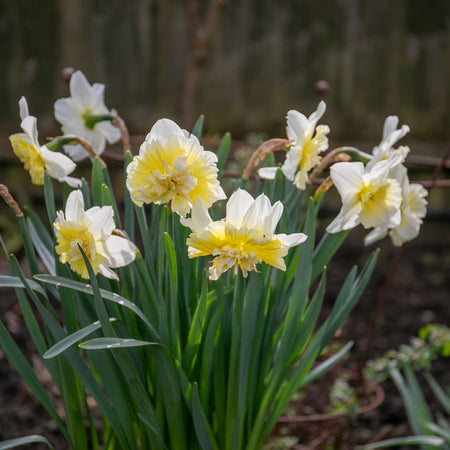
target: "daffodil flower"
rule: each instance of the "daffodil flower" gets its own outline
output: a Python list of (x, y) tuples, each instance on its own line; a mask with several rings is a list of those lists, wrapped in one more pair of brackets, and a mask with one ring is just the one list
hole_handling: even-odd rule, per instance
[[(318, 106), (317, 110), (311, 114), (308, 118), (298, 111), (290, 110), (287, 114), (287, 126), (286, 130), (288, 139), (293, 141), (281, 169), (288, 180), (292, 181), (297, 188), (301, 190), (305, 189), (309, 171), (315, 167), (320, 162), (321, 158), (320, 154), (328, 148), (328, 139), (326, 136), (330, 131), (329, 127), (325, 125), (316, 126), (318, 122), (323, 115), (326, 109), (326, 103), (321, 101)], [(274, 179), (277, 168), (270, 167), (258, 169), (258, 174), (263, 178)]]
[(69, 158), (63, 154), (49, 150), (46, 146), (41, 146), (38, 141), (37, 121), (36, 117), (30, 115), (27, 102), (24, 96), (19, 101), (19, 105), (21, 121), (21, 126), (23, 133), (14, 134), (10, 136), (10, 140), (13, 150), (16, 155), (24, 165), (25, 169), (29, 171), (32, 183), (38, 185), (44, 185), (44, 173), (46, 170), (49, 176), (61, 182), (65, 182), (72, 187), (76, 187), (80, 184), (80, 180), (67, 176), (76, 169), (76, 164)]
[[(111, 144), (117, 142), (120, 138), (121, 134), (119, 129), (112, 125), (111, 121), (113, 116), (104, 103), (104, 85), (97, 83), (90, 85), (84, 75), (81, 71), (77, 71), (71, 76), (70, 83), (70, 97), (56, 100), (54, 107), (55, 119), (61, 124), (62, 131), (66, 134), (72, 134), (81, 137), (90, 143), (96, 152), (99, 156), (105, 149), (106, 141)], [(63, 148), (69, 156), (75, 161), (81, 161), (90, 155), (81, 145), (77, 145), (67, 145)]]
[(275, 229), (283, 211), (283, 205), (278, 201), (272, 206), (268, 198), (263, 193), (255, 199), (246, 191), (239, 189), (229, 197), (226, 207), (226, 218), (221, 221), (213, 221), (202, 201), (198, 199), (194, 204), (190, 218), (181, 218), (182, 224), (190, 228), (192, 232), (187, 240), (189, 258), (210, 255), (214, 256), (209, 272), (209, 278), (216, 281), (221, 274), (234, 267), (235, 275), (241, 269), (243, 276), (247, 277), (249, 271), (256, 270), (257, 264), (264, 262), (283, 271), (287, 269), (283, 258), (287, 253), (289, 248), (300, 244), (306, 240), (307, 236), (303, 233), (285, 234), (275, 234)]
[(113, 208), (109, 206), (93, 207), (85, 211), (83, 197), (81, 191), (75, 190), (69, 196), (66, 203), (65, 213), (62, 211), (58, 211), (54, 227), (57, 244), (55, 248), (56, 252), (60, 257), (60, 261), (64, 264), (68, 263), (71, 269), (83, 278), (89, 278), (88, 271), (79, 248), (81, 247), (89, 260), (95, 274), (99, 273), (110, 279), (119, 279), (116, 273), (110, 269), (126, 266), (136, 258), (136, 246), (128, 239), (111, 234), (115, 228)]
[(407, 175), (407, 171), (404, 166), (400, 166), (397, 170), (398, 174), (397, 176), (402, 187), (401, 222), (396, 226), (391, 228), (385, 227), (377, 227), (366, 236), (364, 241), (365, 245), (369, 245), (389, 235), (394, 246), (400, 246), (404, 243), (414, 239), (418, 236), (421, 225), (426, 214), (426, 208), (427, 202), (426, 197), (428, 194), (427, 190), (421, 185), (416, 183), (410, 183)]
[(196, 199), (200, 198), (208, 209), (215, 201), (227, 198), (217, 178), (217, 157), (214, 153), (204, 150), (196, 137), (183, 130), (174, 122), (168, 119), (160, 119), (154, 125), (141, 146), (139, 153), (128, 166), (126, 182), (132, 201), (139, 206), (150, 203), (161, 204), (170, 203), (171, 210), (184, 217), (188, 213)]
[[(397, 129), (399, 121), (398, 116), (388, 116), (384, 122), (382, 139), (379, 145), (373, 149), (370, 161), (367, 163), (367, 167), (370, 171), (378, 162), (385, 160), (390, 156), (396, 156), (396, 165), (401, 164), (404, 162), (410, 150), (408, 146), (401, 146), (397, 148), (393, 148), (395, 144), (407, 134), (411, 130), (406, 124)], [(390, 165), (394, 168), (395, 166)]]
[(401, 220), (400, 206), (402, 201), (402, 189), (397, 179), (389, 177), (389, 172), (398, 159), (393, 156), (376, 164), (370, 171), (360, 162), (343, 162), (334, 164), (330, 170), (330, 175), (341, 197), (343, 203), (339, 214), (327, 228), (327, 232), (334, 233), (353, 228), (361, 223), (364, 228), (379, 227), (392, 228), (398, 226)]

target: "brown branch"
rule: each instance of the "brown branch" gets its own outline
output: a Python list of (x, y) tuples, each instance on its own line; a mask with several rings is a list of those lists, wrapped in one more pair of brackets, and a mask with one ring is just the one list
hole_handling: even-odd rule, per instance
[(4, 200), (7, 205), (11, 208), (16, 216), (17, 217), (23, 217), (23, 213), (19, 206), (10, 193), (6, 185), (2, 184), (0, 184), (0, 195)]
[(251, 173), (266, 156), (272, 152), (284, 150), (291, 145), (293, 141), (285, 139), (278, 138), (274, 138), (264, 142), (255, 150), (250, 159), (243, 173), (242, 179), (247, 180)]
[(120, 129), (122, 139), (123, 147), (123, 151), (124, 155), (128, 152), (132, 153), (131, 152), (131, 148), (130, 137), (128, 129), (125, 122), (122, 117), (118, 114), (117, 110), (113, 109), (111, 111), (115, 118), (112, 122), (116, 127)]
[[(77, 141), (88, 153), (93, 159), (97, 158), (101, 164), (102, 168), (106, 167), (106, 165), (102, 158), (95, 151), (93, 147), (89, 142), (84, 139), (80, 137), (75, 135), (67, 134), (67, 135), (52, 137), (48, 137), (47, 140), (49, 141), (53, 141), (59, 139), (63, 137), (69, 139), (73, 141)], [(65, 144), (63, 145), (78, 145), (74, 142), (69, 142)]]

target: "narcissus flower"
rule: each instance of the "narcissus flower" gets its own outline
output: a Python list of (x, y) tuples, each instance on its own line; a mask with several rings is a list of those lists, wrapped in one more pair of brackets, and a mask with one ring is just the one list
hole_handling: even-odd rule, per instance
[[(72, 134), (83, 138), (91, 144), (99, 156), (105, 149), (106, 141), (111, 144), (118, 141), (121, 135), (119, 129), (112, 125), (111, 120), (113, 116), (104, 103), (104, 84), (95, 83), (91, 86), (82, 72), (78, 71), (70, 77), (70, 97), (56, 100), (54, 107), (55, 119), (61, 124), (62, 131), (66, 134)], [(69, 156), (75, 161), (79, 161), (84, 159), (90, 155), (81, 145), (67, 145), (63, 148)]]
[(397, 128), (399, 121), (398, 116), (388, 116), (384, 122), (382, 139), (379, 145), (375, 147), (372, 152), (371, 159), (367, 164), (366, 168), (370, 170), (379, 162), (385, 160), (389, 157), (396, 156), (396, 165), (400, 164), (404, 162), (410, 150), (408, 146), (401, 146), (397, 148), (393, 148), (394, 145), (408, 133), (411, 129), (406, 125), (402, 125), (398, 130)]
[[(286, 128), (288, 139), (293, 141), (284, 163), (281, 169), (286, 178), (292, 181), (297, 188), (301, 190), (305, 189), (309, 171), (315, 167), (320, 162), (321, 158), (320, 154), (328, 148), (328, 139), (326, 136), (330, 131), (329, 127), (325, 125), (316, 126), (318, 122), (323, 115), (326, 109), (326, 103), (321, 101), (318, 106), (317, 110), (311, 114), (308, 118), (298, 111), (290, 110), (287, 114), (287, 128)], [(261, 168), (258, 173), (262, 178), (273, 179), (275, 176), (276, 168)]]
[(379, 227), (393, 228), (399, 225), (401, 218), (400, 207), (402, 200), (402, 192), (400, 184), (396, 179), (389, 176), (392, 165), (398, 160), (394, 157), (378, 163), (370, 170), (364, 167), (362, 162), (344, 162), (334, 164), (330, 170), (331, 177), (341, 197), (343, 203), (339, 214), (327, 228), (327, 232), (332, 233), (350, 229), (361, 223), (364, 228)]
[(83, 197), (81, 191), (77, 190), (71, 193), (67, 199), (65, 211), (58, 211), (56, 220), (54, 224), (55, 235), (57, 240), (56, 252), (60, 257), (60, 261), (64, 264), (69, 263), (71, 269), (83, 278), (89, 278), (88, 272), (78, 245), (82, 248), (89, 260), (95, 274), (99, 273), (110, 279), (118, 279), (117, 273), (110, 269), (126, 266), (136, 258), (136, 246), (129, 240), (120, 236), (112, 235), (115, 226), (112, 207), (108, 206), (98, 207), (93, 207), (85, 211)]
[(427, 190), (421, 185), (416, 183), (410, 183), (407, 174), (407, 170), (403, 165), (395, 169), (398, 173), (397, 177), (400, 181), (402, 188), (401, 220), (399, 225), (391, 228), (385, 227), (377, 227), (366, 236), (364, 241), (365, 245), (369, 245), (382, 238), (389, 235), (394, 246), (400, 246), (404, 243), (414, 239), (418, 236), (421, 225), (426, 214), (426, 208), (427, 202), (426, 197), (428, 194)]
[(193, 231), (187, 240), (189, 258), (210, 255), (214, 256), (209, 272), (209, 278), (216, 281), (221, 274), (234, 267), (235, 275), (241, 269), (243, 276), (247, 277), (249, 271), (256, 270), (256, 265), (263, 262), (282, 270), (287, 270), (283, 259), (290, 247), (298, 245), (306, 240), (307, 236), (303, 233), (285, 234), (275, 234), (275, 229), (283, 211), (283, 205), (278, 201), (272, 206), (268, 197), (262, 194), (255, 199), (246, 191), (238, 189), (227, 202), (225, 220), (213, 222), (207, 210), (201, 200), (196, 201), (192, 209), (191, 219), (181, 218), (181, 222)]
[(38, 141), (37, 121), (36, 117), (30, 115), (26, 100), (23, 96), (19, 101), (19, 105), (21, 121), (21, 127), (24, 132), (11, 135), (10, 140), (13, 150), (16, 155), (24, 165), (25, 169), (29, 171), (32, 183), (38, 185), (44, 185), (44, 173), (46, 170), (49, 176), (61, 182), (67, 182), (70, 186), (75, 187), (80, 184), (80, 180), (67, 176), (76, 169), (76, 164), (69, 158), (62, 153), (50, 151), (46, 146), (41, 146)]
[(215, 154), (204, 150), (196, 137), (183, 130), (174, 122), (168, 119), (160, 119), (154, 125), (141, 146), (139, 153), (128, 166), (126, 183), (132, 200), (139, 206), (150, 203), (161, 204), (170, 203), (171, 210), (184, 217), (188, 213), (196, 199), (200, 199), (208, 209), (215, 201), (227, 198), (217, 178), (217, 158)]

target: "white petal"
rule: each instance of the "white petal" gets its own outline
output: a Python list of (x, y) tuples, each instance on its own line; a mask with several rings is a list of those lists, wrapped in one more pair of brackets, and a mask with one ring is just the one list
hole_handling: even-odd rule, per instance
[(71, 192), (66, 201), (65, 216), (67, 220), (75, 222), (81, 222), (82, 218), (84, 214), (84, 201), (82, 193), (79, 189)]
[(384, 139), (384, 144), (389, 148), (393, 147), (396, 142), (397, 142), (407, 134), (410, 130), (409, 126), (405, 125), (401, 125), (403, 126), (399, 129), (394, 131)]
[(148, 143), (149, 142), (154, 139), (159, 139), (165, 141), (170, 137), (174, 135), (178, 135), (185, 136), (182, 129), (173, 121), (169, 119), (164, 118), (158, 120), (153, 126), (149, 133), (147, 135), (145, 139)]
[(273, 234), (280, 219), (284, 209), (283, 204), (279, 201), (277, 201), (273, 206), (270, 218), (270, 222), (271, 222), (268, 230), (270, 234)]
[(364, 244), (367, 246), (372, 244), (377, 241), (382, 239), (387, 235), (388, 231), (388, 229), (383, 227), (376, 227), (369, 233), (365, 236), (364, 240)]
[(69, 124), (76, 118), (77, 121), (80, 121), (79, 116), (81, 112), (77, 106), (76, 106), (71, 98), (62, 98), (64, 99), (59, 99), (55, 101), (54, 108), (54, 112), (56, 120), (62, 125), (65, 124)]
[(22, 121), (25, 117), (29, 116), (29, 110), (27, 102), (25, 97), (23, 96), (22, 96), (19, 101), (19, 107), (20, 117)]
[(342, 199), (346, 198), (348, 194), (358, 193), (362, 185), (362, 179), (364, 172), (364, 165), (360, 162), (339, 162), (331, 166), (330, 171), (330, 175)]
[(111, 206), (104, 206), (102, 207), (94, 207), (89, 209), (85, 213), (91, 221), (90, 232), (95, 236), (99, 236), (103, 234), (107, 235), (111, 234), (115, 227), (114, 216), (114, 212)]
[(107, 278), (117, 280), (119, 280), (119, 278), (117, 274), (113, 271), (107, 267), (102, 264), (100, 264), (98, 268), (99, 273)]
[(21, 127), (30, 139), (32, 144), (36, 147), (39, 147), (38, 138), (37, 125), (37, 121), (36, 117), (32, 116), (26, 116), (22, 121), (21, 123)]
[(121, 267), (125, 266), (129, 264), (135, 259), (136, 255), (136, 246), (129, 240), (118, 236), (112, 235), (105, 240), (105, 245), (108, 253), (109, 261), (109, 266), (113, 268)]
[[(241, 227), (246, 227), (249, 229), (257, 229), (268, 232), (271, 226), (271, 215), (272, 209), (270, 201), (268, 197), (261, 193), (254, 201), (245, 214), (243, 218), (241, 223)], [(269, 219), (269, 223), (267, 225), (265, 222), (266, 218)]]
[(98, 122), (95, 126), (95, 131), (99, 131), (106, 139), (110, 145), (111, 144), (116, 143), (121, 137), (121, 133), (119, 129), (112, 124), (111, 121), (100, 121), (102, 122)]
[(308, 124), (308, 119), (301, 113), (295, 110), (290, 110), (287, 114), (287, 125), (286, 132), (289, 140), (295, 140), (294, 145), (297, 145), (301, 147), (305, 146), (305, 134)]
[(191, 218), (180, 217), (180, 222), (185, 226), (189, 228), (194, 232), (200, 232), (210, 224), (212, 220), (205, 206), (200, 198), (197, 198), (194, 203), (191, 212)]
[(230, 223), (239, 229), (241, 225), (243, 219), (246, 213), (253, 203), (254, 201), (253, 197), (246, 191), (241, 189), (237, 189), (230, 197), (227, 203), (226, 208), (226, 222)]
[(343, 204), (341, 209), (337, 217), (330, 223), (326, 229), (327, 233), (336, 233), (344, 230), (348, 230), (353, 228), (360, 224), (360, 219), (359, 214), (361, 210), (360, 205), (356, 202), (353, 203)]
[(326, 108), (326, 105), (324, 101), (321, 101), (318, 106), (316, 111), (311, 114), (308, 119), (308, 124), (306, 128), (304, 133), (306, 138), (309, 139), (313, 136), (314, 132), (315, 129), (318, 122), (325, 112)]
[(271, 180), (275, 179), (276, 173), (278, 169), (277, 167), (264, 167), (259, 169), (258, 170), (257, 172), (260, 178)]
[(78, 188), (81, 186), (82, 182), (80, 179), (73, 177), (71, 177), (67, 176), (59, 180), (60, 182), (64, 182), (68, 184), (70, 187), (74, 188)]
[(102, 114), (109, 113), (109, 111), (106, 107), (104, 103), (104, 95), (105, 85), (100, 83), (94, 83), (90, 89), (90, 93), (91, 97), (92, 107), (94, 114)]
[(276, 238), (280, 240), (283, 244), (289, 247), (292, 247), (300, 244), (304, 242), (308, 237), (308, 236), (302, 233), (295, 233), (288, 235), (284, 234), (280, 234), (276, 235)]
[(56, 152), (49, 150), (46, 146), (42, 146), (39, 151), (40, 155), (44, 161), (47, 171), (50, 177), (57, 179), (63, 178), (75, 170), (76, 164), (69, 158), (60, 152)]
[(396, 131), (399, 121), (399, 120), (398, 116), (392, 115), (394, 116), (388, 116), (385, 120), (383, 128), (383, 131), (382, 140), (385, 140), (395, 129)]
[(83, 73), (81, 71), (77, 71), (70, 77), (70, 89), (71, 97), (76, 105), (81, 109), (89, 108), (93, 106), (93, 99), (91, 87)]
[(287, 153), (286, 158), (281, 168), (282, 171), (288, 180), (293, 181), (295, 173), (299, 167), (299, 165), (302, 155), (303, 148), (294, 144)]

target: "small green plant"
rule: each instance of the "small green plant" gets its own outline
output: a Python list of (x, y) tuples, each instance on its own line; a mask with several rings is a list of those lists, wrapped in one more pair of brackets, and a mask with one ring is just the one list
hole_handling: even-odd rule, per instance
[[(388, 376), (394, 383), (401, 395), (412, 431), (414, 432), (414, 436), (387, 440), (365, 446), (361, 448), (367, 450), (390, 447), (401, 445), (419, 445), (425, 450), (437, 448), (446, 450), (450, 449), (450, 396), (448, 390), (443, 389), (429, 371), (432, 361), (438, 358), (449, 356), (450, 334), (450, 329), (442, 325), (430, 324), (419, 331), (419, 337), (411, 339), (410, 345), (401, 346), (398, 351), (390, 351), (383, 357), (368, 364), (366, 371), (366, 376), (377, 381), (385, 380)], [(420, 370), (425, 370), (425, 380), (441, 406), (443, 412), (434, 414), (428, 406), (416, 374)]]

